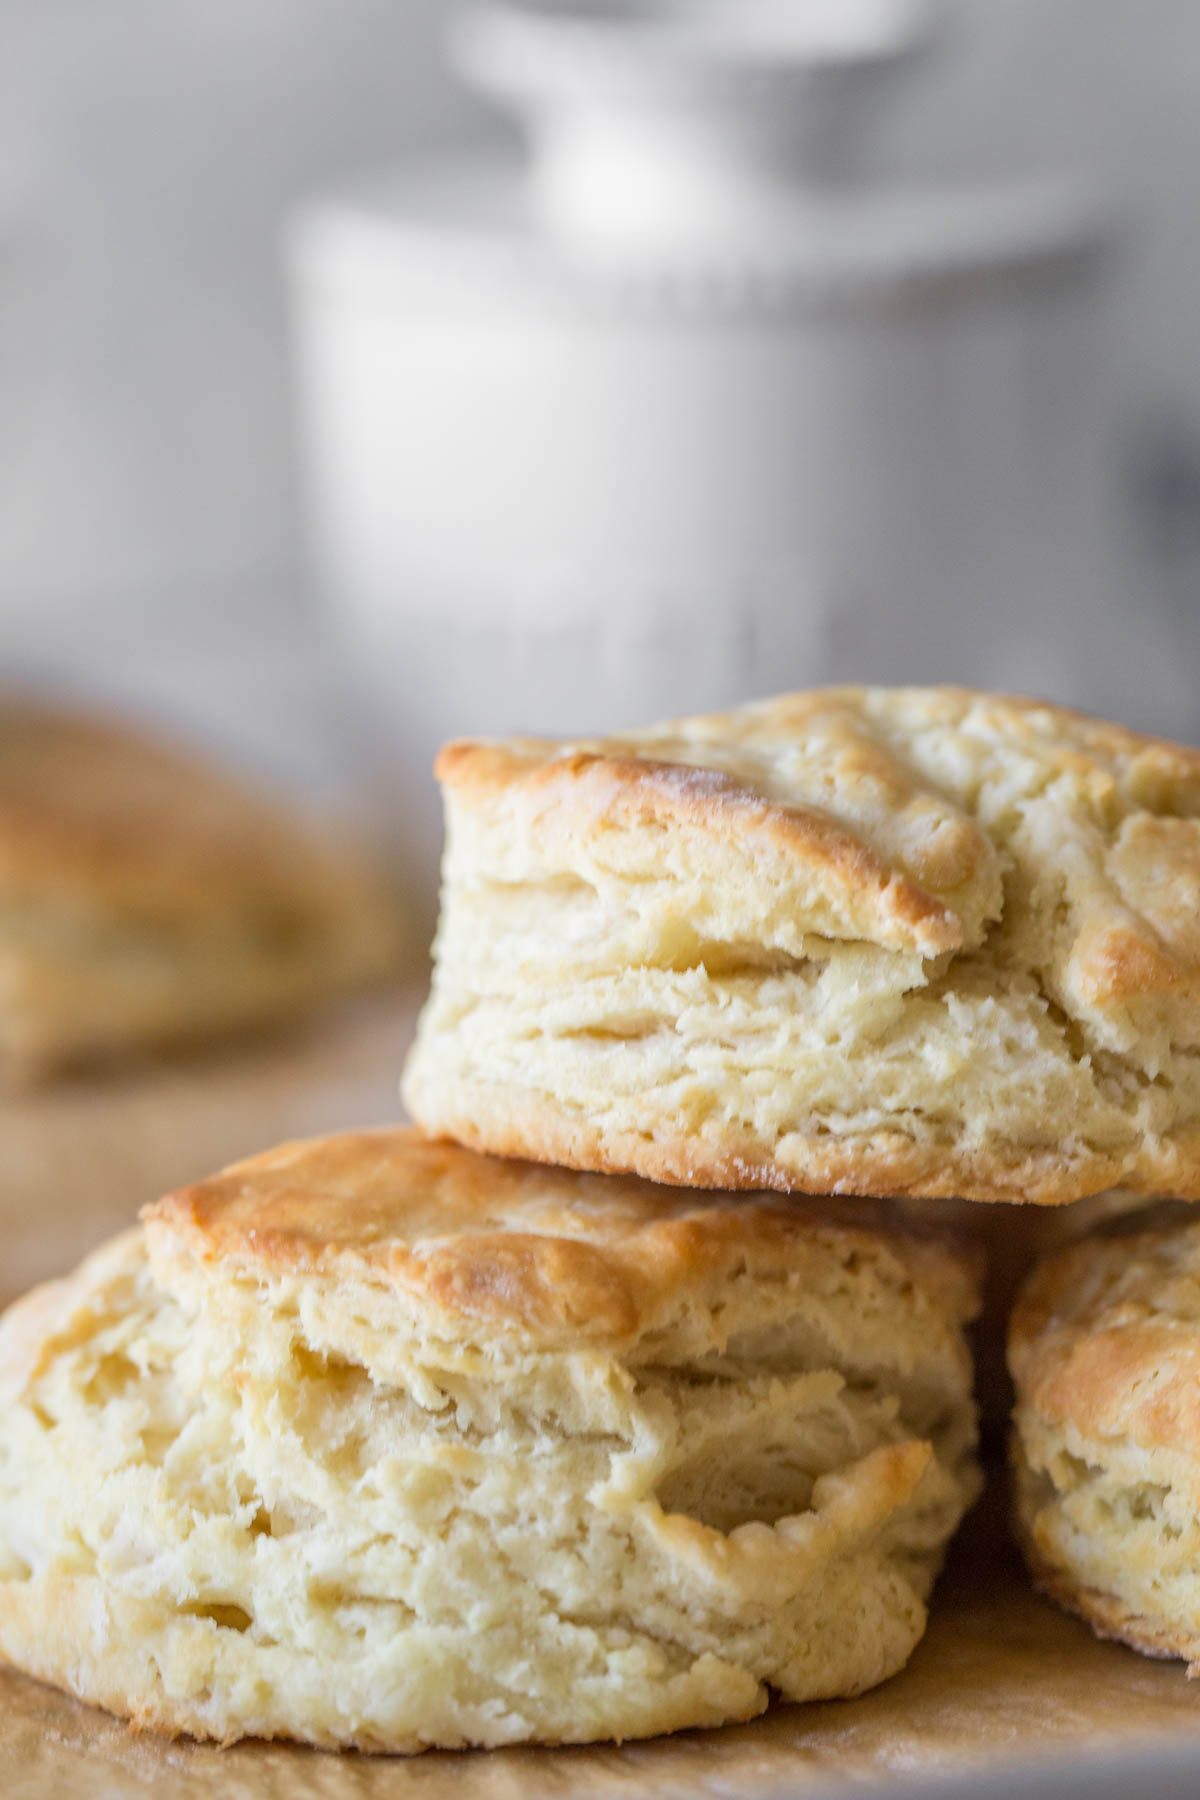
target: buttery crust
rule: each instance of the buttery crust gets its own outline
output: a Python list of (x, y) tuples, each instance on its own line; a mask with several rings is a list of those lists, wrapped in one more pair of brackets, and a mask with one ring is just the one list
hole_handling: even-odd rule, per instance
[(797, 1700), (859, 1692), (901, 1667), (924, 1628), (926, 1599), (947, 1541), (978, 1487), (965, 1322), (978, 1304), (973, 1259), (935, 1236), (887, 1229), (884, 1211), (690, 1193), (493, 1161), (401, 1128), (284, 1146), (169, 1197), (67, 1279), (31, 1293), (0, 1321), (0, 1656), (146, 1726), (220, 1739), (280, 1735), (374, 1750), (631, 1737), (755, 1716), (773, 1689)]
[[(930, 810), (929, 801), (891, 769), (873, 768), (869, 774), (886, 786), (896, 844), (907, 851), (908, 868), (882, 853), (841, 822), (814, 807), (788, 805), (769, 798), (748, 780), (720, 769), (625, 755), (619, 749), (574, 751), (526, 739), (509, 746), (458, 741), (443, 748), (434, 764), (438, 781), (478, 802), (496, 802), (518, 783), (522, 801), (536, 807), (536, 828), (546, 841), (649, 825), (658, 830), (705, 833), (727, 852), (768, 850), (784, 862), (802, 864), (818, 881), (831, 910), (839, 909), (846, 934), (933, 954), (964, 946), (964, 922), (937, 890), (960, 886), (983, 866), (995, 873), (988, 839), (948, 808)], [(867, 771), (842, 754), (839, 778), (855, 780)]]
[(4, 998), (0, 1011), (0, 1072), (11, 1077), (33, 1076), (104, 1055), (196, 1039), (293, 1016), (332, 994), (354, 989), (388, 972), (396, 952), (396, 928), (380, 889), (353, 857), (314, 838), (241, 786), (185, 752), (113, 723), (9, 699), (0, 704), (0, 955)]
[(1063, 1203), (1110, 1188), (1200, 1197), (1200, 753), (1043, 703), (955, 689), (835, 689), (800, 694), (612, 739), (565, 746), (534, 739), (448, 745), (436, 762), (447, 805), (448, 838), (434, 988), (405, 1077), (405, 1100), (420, 1123), (483, 1149), (699, 1185)]
[[(173, 1194), (144, 1211), (152, 1251), (180, 1252), (217, 1270), (251, 1272), (257, 1278), (306, 1273), (396, 1296), (405, 1317), (411, 1303), (429, 1311), (447, 1331), (459, 1320), (517, 1334), (544, 1347), (575, 1344), (628, 1345), (684, 1316), (693, 1305), (718, 1308), (732, 1279), (772, 1281), (785, 1272), (800, 1283), (812, 1249), (900, 1265), (950, 1315), (974, 1315), (983, 1261), (978, 1251), (926, 1229), (897, 1227), (884, 1204), (865, 1203), (853, 1210), (816, 1198), (794, 1207), (766, 1195), (746, 1199), (672, 1191), (636, 1178), (610, 1178), (483, 1156), (403, 1127), (297, 1141), (236, 1164), (223, 1173)], [(724, 1328), (712, 1321), (709, 1347), (719, 1347)]]
[(1200, 1659), (1200, 1222), (1188, 1206), (1167, 1204), (1113, 1223), (1039, 1265), (1022, 1291), (1009, 1328), (1009, 1362), (1017, 1394), (1013, 1444), (1017, 1525), (1034, 1577), (1050, 1596), (1087, 1620), (1100, 1635), (1120, 1639), (1146, 1654), (1186, 1659), (1192, 1674)]

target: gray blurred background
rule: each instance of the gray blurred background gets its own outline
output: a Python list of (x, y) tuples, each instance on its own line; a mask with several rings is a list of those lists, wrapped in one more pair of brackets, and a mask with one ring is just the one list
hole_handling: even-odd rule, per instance
[[(325, 780), (339, 726), (324, 676), (328, 660), (308, 595), (279, 246), (279, 220), (296, 199), (357, 169), (397, 161), (413, 148), (500, 129), (446, 72), (436, 43), (445, 8), (426, 0), (0, 0), (0, 655), (6, 675), (66, 678), (98, 691), (158, 704), (208, 723), (249, 755)], [(1120, 325), (1114, 336), (1122, 427), (1112, 470), (1112, 504), (1131, 559), (1127, 606), (1192, 657), (1200, 592), (1200, 216), (1200, 11), (1193, 0), (962, 0), (954, 53), (923, 76), (919, 103), (897, 118), (892, 154), (896, 170), (987, 174), (1069, 164), (1110, 180), (1132, 219), (1136, 250), (1121, 262)], [(1138, 692), (1132, 670), (1130, 715), (1154, 723), (1154, 695)]]

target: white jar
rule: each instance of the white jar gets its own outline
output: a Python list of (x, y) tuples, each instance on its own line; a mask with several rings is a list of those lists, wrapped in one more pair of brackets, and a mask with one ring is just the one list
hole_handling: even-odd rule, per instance
[(412, 856), (431, 871), (439, 840), (428, 767), (437, 744), (454, 733), (527, 730), (583, 734), (832, 678), (968, 680), (1073, 695), (1085, 660), (1080, 613), (1102, 606), (1107, 415), (1102, 222), (1090, 198), (1051, 180), (970, 192), (893, 191), (866, 176), (860, 101), (915, 55), (934, 16), (915, 0), (795, 6), (741, 0), (683, 9), (665, 0), (599, 0), (569, 11), (533, 0), (495, 0), (464, 15), (457, 50), (470, 78), (522, 110), (533, 154), (521, 163), (474, 156), (409, 170), (305, 209), (292, 232), (292, 269), (315, 544), (323, 582), (392, 748), (396, 806)]

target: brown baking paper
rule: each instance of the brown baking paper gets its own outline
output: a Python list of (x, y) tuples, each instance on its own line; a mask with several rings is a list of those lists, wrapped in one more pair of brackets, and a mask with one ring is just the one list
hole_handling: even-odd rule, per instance
[[(1105, 1643), (1034, 1595), (1005, 1529), (1003, 1479), (999, 1473), (957, 1543), (934, 1598), (929, 1632), (903, 1674), (858, 1700), (774, 1709), (751, 1725), (615, 1747), (427, 1754), (410, 1759), (339, 1756), (268, 1743), (219, 1748), (146, 1736), (14, 1673), (0, 1671), (0, 1795), (3, 1800), (163, 1800), (209, 1794), (231, 1800), (393, 1800), (539, 1800), (562, 1796), (750, 1796), (823, 1791), (842, 1780), (856, 1784), (1027, 1761), (1045, 1755), (1194, 1741), (1200, 1793), (1200, 1682), (1188, 1683), (1181, 1665), (1153, 1663), (1120, 1646)], [(0, 1299), (7, 1300), (34, 1280), (66, 1270), (90, 1246), (131, 1221), (144, 1200), (283, 1137), (397, 1118), (396, 1081), (418, 997), (409, 995), (347, 1012), (316, 1033), (159, 1069), (134, 1070), (6, 1099), (0, 1138)], [(1003, 1208), (1015, 1231), (1025, 1229), (1024, 1209)], [(989, 1206), (986, 1231), (994, 1240), (1001, 1214)], [(1044, 1228), (1030, 1216), (1033, 1239)]]

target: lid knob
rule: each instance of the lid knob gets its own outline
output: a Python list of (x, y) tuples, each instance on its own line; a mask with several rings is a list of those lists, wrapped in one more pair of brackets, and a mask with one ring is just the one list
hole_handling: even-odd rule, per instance
[(455, 18), (450, 42), (459, 68), (475, 87), (516, 113), (531, 145), (531, 188), (544, 222), (564, 234), (659, 246), (753, 239), (808, 197), (856, 178), (861, 172), (866, 120), (878, 105), (882, 80), (927, 47), (941, 18), (937, 0), (515, 0), (473, 0)]

